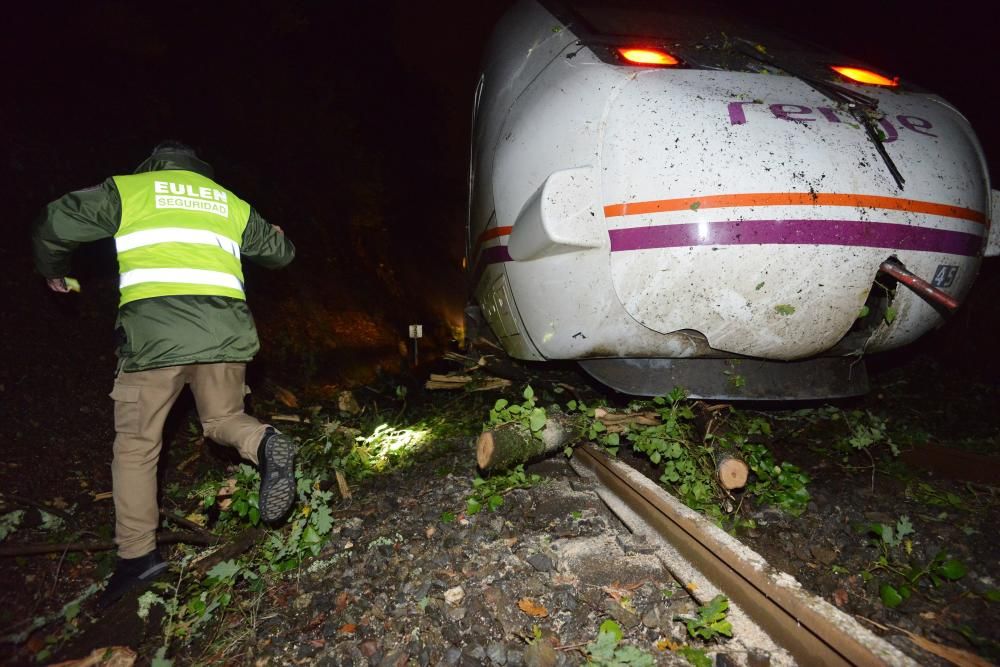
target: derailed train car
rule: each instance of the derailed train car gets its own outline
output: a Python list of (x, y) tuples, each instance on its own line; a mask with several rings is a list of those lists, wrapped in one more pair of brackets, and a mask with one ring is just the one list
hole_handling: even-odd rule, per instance
[(656, 395), (681, 385), (693, 397), (765, 399), (823, 398), (858, 394), (868, 390), (862, 355), (906, 345), (941, 323), (969, 291), (984, 255), (997, 255), (1000, 233), (990, 231), (991, 191), (983, 152), (968, 121), (944, 99), (847, 58), (714, 16), (672, 15), (661, 3), (524, 0), (502, 18), (488, 48), (474, 103), (467, 254), (475, 304), (472, 314), (487, 324), (511, 356), (526, 360), (576, 360), (596, 379), (626, 394)]

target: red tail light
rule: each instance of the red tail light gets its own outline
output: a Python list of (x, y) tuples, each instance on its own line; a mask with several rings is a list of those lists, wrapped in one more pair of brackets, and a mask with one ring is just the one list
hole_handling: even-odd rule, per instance
[(679, 64), (679, 60), (673, 56), (666, 52), (658, 49), (634, 48), (618, 48), (618, 53), (627, 61), (634, 64), (651, 66), (671, 66)]
[(831, 69), (854, 82), (872, 85), (886, 86), (891, 87), (898, 86), (898, 78), (890, 79), (882, 75), (867, 69), (843, 66), (831, 66)]

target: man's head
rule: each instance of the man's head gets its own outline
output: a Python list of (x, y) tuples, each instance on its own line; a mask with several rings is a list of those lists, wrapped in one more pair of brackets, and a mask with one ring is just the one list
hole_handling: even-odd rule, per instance
[(175, 153), (188, 155), (193, 157), (197, 157), (196, 151), (191, 147), (181, 142), (174, 140), (163, 140), (153, 149), (152, 154), (155, 155), (161, 153)]
[(212, 178), (215, 172), (210, 165), (199, 157), (193, 148), (186, 144), (175, 140), (164, 140), (155, 146), (150, 156), (140, 164), (135, 173), (161, 170), (180, 169), (192, 171), (203, 175)]

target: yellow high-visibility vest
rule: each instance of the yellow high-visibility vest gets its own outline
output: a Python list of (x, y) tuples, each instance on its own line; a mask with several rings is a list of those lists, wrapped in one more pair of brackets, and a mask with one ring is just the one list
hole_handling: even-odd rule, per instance
[(113, 177), (121, 198), (121, 222), (115, 238), (120, 275), (120, 305), (140, 299), (176, 295), (215, 295), (244, 300), (243, 276), (240, 258), (240, 244), (249, 216), (251, 206), (209, 178), (187, 170), (165, 170)]

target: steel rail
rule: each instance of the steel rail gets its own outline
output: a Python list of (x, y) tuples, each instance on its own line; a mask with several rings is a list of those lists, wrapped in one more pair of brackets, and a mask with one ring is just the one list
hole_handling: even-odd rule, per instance
[[(734, 548), (735, 541), (726, 534), (714, 535), (703, 528), (704, 518), (680, 504), (656, 484), (622, 463), (611, 460), (590, 445), (575, 448), (574, 458), (595, 474), (601, 483), (653, 528), (744, 611), (759, 626), (802, 665), (859, 666), (895, 664), (900, 657), (891, 646), (880, 652), (867, 644), (856, 622), (826, 603), (804, 595), (798, 587), (780, 583), (775, 571), (761, 568), (761, 562)], [(840, 614), (839, 623), (831, 617)]]

